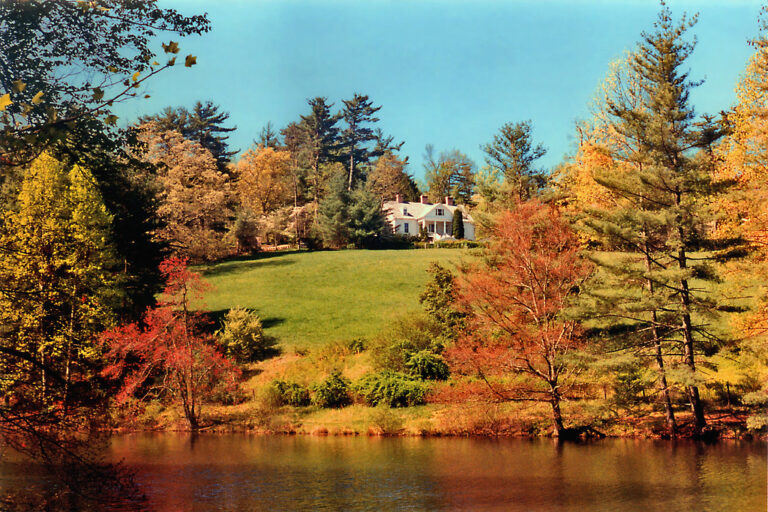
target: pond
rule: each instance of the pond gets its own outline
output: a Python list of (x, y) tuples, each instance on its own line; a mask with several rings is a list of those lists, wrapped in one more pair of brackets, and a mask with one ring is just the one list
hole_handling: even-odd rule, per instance
[[(228, 435), (204, 435), (193, 438), (182, 434), (141, 434), (113, 438), (108, 457), (134, 470), (155, 511), (327, 510), (386, 510), (623, 511), (766, 511), (766, 451), (765, 444), (728, 442), (707, 445), (691, 442), (604, 440), (596, 443), (559, 445), (549, 440), (337, 437)], [(24, 466), (0, 465), (0, 487), (31, 479), (35, 472), (24, 475)]]

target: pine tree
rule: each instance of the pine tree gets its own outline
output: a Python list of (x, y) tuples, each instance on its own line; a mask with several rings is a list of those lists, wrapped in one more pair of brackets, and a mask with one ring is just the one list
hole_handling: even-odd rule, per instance
[[(336, 125), (340, 118), (340, 114), (330, 114), (333, 103), (328, 103), (325, 97), (316, 97), (308, 101), (311, 111), (309, 115), (301, 116), (302, 120), (299, 126), (301, 130), (300, 150), (307, 161), (309, 169), (309, 178), (311, 191), (315, 204), (319, 201), (324, 184), (322, 169), (324, 165), (331, 161), (339, 145), (339, 130)], [(286, 143), (289, 137), (286, 133)]]
[(348, 228), (349, 218), (349, 209), (352, 202), (351, 193), (347, 188), (346, 178), (342, 175), (337, 175), (331, 180), (328, 192), (318, 206), (318, 220), (324, 245), (331, 247), (338, 248), (346, 246), (350, 241)]
[(528, 200), (544, 186), (545, 180), (544, 174), (541, 170), (534, 168), (534, 163), (548, 152), (542, 144), (534, 145), (532, 141), (532, 128), (530, 120), (521, 122), (504, 124), (494, 137), (492, 142), (483, 146), (482, 150), (486, 153), (486, 164), (503, 177), (504, 182), (520, 201)]
[(280, 149), (280, 141), (278, 133), (274, 131), (273, 123), (269, 120), (262, 128), (259, 134), (259, 138), (254, 141), (255, 144), (262, 147), (276, 149)]
[(228, 173), (227, 165), (237, 152), (229, 150), (227, 133), (235, 131), (237, 127), (224, 127), (229, 119), (229, 113), (220, 110), (219, 106), (210, 101), (203, 102), (197, 101), (191, 110), (181, 107), (174, 108), (168, 107), (160, 114), (140, 118), (141, 123), (154, 122), (160, 131), (179, 131), (186, 139), (197, 142), (212, 154), (216, 160), (218, 171)]
[(452, 236), (456, 239), (463, 239), (465, 235), (464, 232), (464, 227), (463, 216), (462, 212), (460, 208), (456, 208), (453, 215), (452, 226)]
[[(690, 90), (697, 85), (681, 70), (696, 45), (684, 39), (686, 31), (696, 23), (696, 17), (674, 21), (668, 8), (663, 4), (653, 33), (643, 33), (643, 39), (629, 61), (629, 69), (638, 79), (640, 104), (628, 104), (620, 94), (606, 100), (606, 110), (609, 124), (625, 141), (620, 150), (607, 149), (611, 157), (621, 165), (595, 172), (595, 180), (613, 194), (617, 207), (612, 210), (588, 209), (586, 223), (609, 248), (623, 250), (623, 256), (595, 258), (607, 271), (622, 282), (627, 290), (622, 296), (609, 299), (615, 315), (649, 333), (658, 365), (662, 393), (666, 388), (662, 346), (671, 340), (682, 349), (685, 372), (681, 378), (694, 416), (696, 433), (701, 433), (706, 423), (699, 393), (696, 354), (705, 349), (713, 350), (714, 335), (707, 331), (705, 317), (713, 312), (716, 306), (703, 289), (691, 286), (692, 278), (714, 281), (712, 260), (726, 257), (728, 248), (723, 247), (711, 257), (700, 253), (701, 249), (718, 249), (708, 226), (712, 217), (707, 207), (715, 188), (710, 178), (712, 163), (710, 146), (718, 131), (705, 119), (697, 124), (695, 113), (688, 101)], [(664, 392), (670, 429), (674, 427), (668, 395)]]
[[(341, 133), (341, 145), (340, 160), (346, 165), (348, 172), (348, 190), (352, 190), (356, 179), (363, 178), (363, 170), (370, 160), (383, 154), (381, 135), (367, 125), (380, 121), (375, 115), (382, 107), (375, 107), (367, 95), (361, 95), (356, 92), (351, 100), (343, 100), (344, 106), (342, 117), (347, 126)], [(373, 141), (378, 141), (377, 148), (369, 149), (368, 144)], [(390, 140), (386, 145), (392, 144)]]

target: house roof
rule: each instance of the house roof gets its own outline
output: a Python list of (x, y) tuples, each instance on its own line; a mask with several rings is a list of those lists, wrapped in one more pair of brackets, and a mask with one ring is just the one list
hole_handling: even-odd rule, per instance
[[(439, 207), (447, 210), (452, 217), (456, 209), (460, 209), (463, 214), (463, 221), (470, 223), (474, 223), (470, 214), (468, 214), (464, 206), (460, 205), (448, 205), (440, 203), (430, 204), (425, 204), (417, 202), (405, 202), (385, 201), (382, 208), (396, 219), (411, 219), (418, 220), (423, 218), (435, 209)], [(404, 214), (404, 210), (408, 213)]]

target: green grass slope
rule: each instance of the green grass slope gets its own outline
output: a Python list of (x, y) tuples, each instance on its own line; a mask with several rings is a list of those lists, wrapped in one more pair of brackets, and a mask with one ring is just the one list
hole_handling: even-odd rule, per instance
[(373, 336), (395, 317), (403, 313), (420, 309), (418, 297), (430, 276), (425, 272), (430, 262), (436, 261), (451, 268), (468, 255), (468, 251), (453, 249), (428, 249), (420, 250), (342, 251), (271, 253), (247, 260), (231, 261), (200, 268), (206, 281), (213, 285), (213, 290), (206, 294), (201, 308), (220, 314), (233, 307), (239, 306), (255, 310), (261, 317), (268, 335), (276, 337), (281, 346), (309, 347), (336, 341)]

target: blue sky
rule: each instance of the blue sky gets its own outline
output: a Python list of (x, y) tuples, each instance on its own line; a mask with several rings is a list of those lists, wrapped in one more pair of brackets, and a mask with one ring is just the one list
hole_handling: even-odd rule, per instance
[[(531, 119), (535, 138), (550, 149), (542, 164), (553, 167), (574, 148), (574, 122), (588, 114), (587, 106), (612, 61), (636, 44), (643, 30), (651, 30), (659, 5), (652, 0), (636, 1), (367, 0), (159, 1), (186, 14), (208, 12), (213, 30), (204, 36), (181, 39), (181, 54), (196, 54), (198, 65), (190, 69), (181, 67), (163, 72), (147, 86), (151, 98), (120, 105), (117, 112), (125, 122), (172, 105), (190, 106), (197, 100), (213, 100), (229, 113), (238, 130), (229, 138), (234, 149), (247, 149), (267, 120), (279, 128), (307, 113), (306, 98), (324, 95), (338, 106), (356, 92), (368, 94), (381, 109), (379, 127), (406, 142), (401, 153), (410, 157), (410, 171), (419, 178), (423, 175), (422, 156), (426, 144), (434, 144), (436, 151), (458, 149), (482, 165), (481, 145), (489, 141), (503, 123)], [(698, 112), (718, 112), (734, 102), (734, 87), (751, 51), (746, 41), (757, 34), (758, 1), (673, 1), (668, 2), (674, 14), (699, 12), (699, 22), (692, 31), (700, 41), (690, 63), (692, 78), (707, 80), (691, 96)]]

